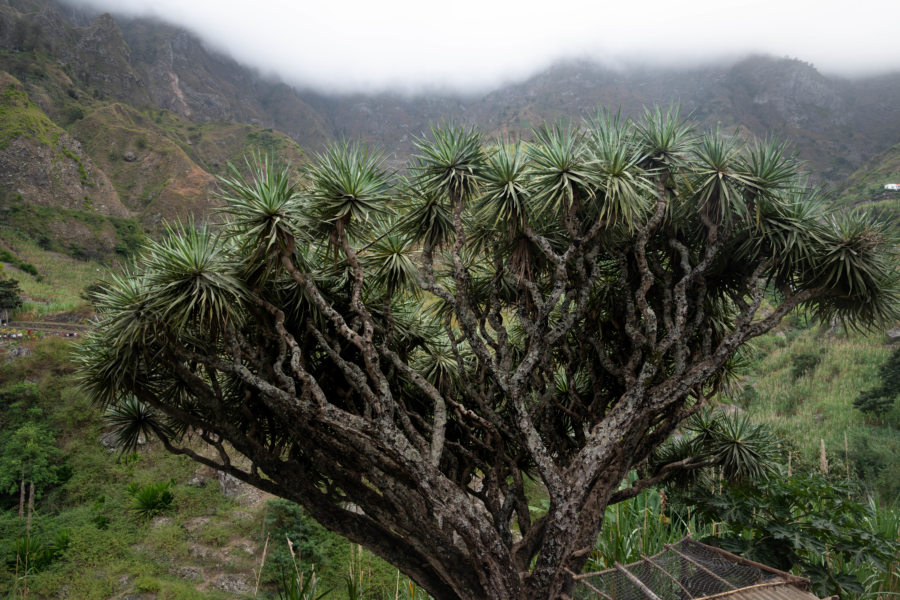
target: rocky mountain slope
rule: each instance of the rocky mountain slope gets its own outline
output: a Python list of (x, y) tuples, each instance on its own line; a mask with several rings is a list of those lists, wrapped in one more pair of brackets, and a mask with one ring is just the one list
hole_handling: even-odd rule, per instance
[(820, 180), (830, 182), (840, 181), (866, 160), (900, 140), (900, 74), (854, 81), (827, 77), (800, 60), (754, 56), (732, 65), (677, 69), (639, 69), (619, 71), (584, 62), (560, 64), (521, 83), (499, 89), (477, 99), (427, 97), (410, 99), (389, 96), (328, 98), (307, 96), (309, 104), (328, 114), (340, 135), (361, 135), (372, 141), (389, 144), (404, 153), (410, 150), (412, 137), (425, 129), (429, 121), (454, 118), (478, 125), (493, 133), (527, 131), (531, 123), (561, 118), (590, 116), (600, 105), (619, 110), (626, 116), (638, 116), (646, 106), (680, 104), (684, 112), (703, 127), (720, 127), (726, 131), (740, 130), (762, 137), (773, 135), (790, 142)]

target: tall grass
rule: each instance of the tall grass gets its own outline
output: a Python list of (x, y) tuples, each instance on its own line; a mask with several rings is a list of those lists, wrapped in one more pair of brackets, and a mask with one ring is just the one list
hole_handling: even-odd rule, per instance
[[(876, 599), (881, 600), (900, 597), (900, 556), (895, 556), (891, 562), (874, 570), (857, 565), (850, 569), (864, 585), (866, 592), (860, 596), (860, 600)], [(892, 538), (900, 541), (900, 500), (895, 499), (889, 504), (879, 505), (874, 498), (870, 497), (869, 502), (871, 516), (867, 518), (868, 524), (872, 531), (887, 538)]]
[[(603, 526), (584, 570), (592, 572), (612, 568), (615, 562), (626, 563), (637, 561), (643, 556), (650, 556), (663, 550), (665, 544), (673, 543), (688, 535), (703, 537), (712, 533), (712, 526), (699, 523), (692, 515), (686, 519), (667, 514), (665, 496), (663, 490), (649, 489), (635, 497), (607, 508), (604, 518)], [(634, 481), (637, 476), (633, 473), (629, 475), (628, 484)]]

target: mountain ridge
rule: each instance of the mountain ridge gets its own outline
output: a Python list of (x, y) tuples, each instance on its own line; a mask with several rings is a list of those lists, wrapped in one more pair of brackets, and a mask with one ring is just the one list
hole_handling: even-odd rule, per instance
[[(268, 77), (206, 47), (200, 39), (185, 30), (157, 21), (93, 13), (51, 0), (0, 0), (0, 69), (20, 82), (30, 101), (84, 148), (81, 164), (89, 162), (112, 182), (121, 204), (145, 223), (207, 211), (216, 176), (223, 172), (225, 163), (253, 150), (282, 151), (294, 165), (337, 139), (358, 139), (388, 152), (391, 167), (400, 168), (433, 122), (450, 121), (473, 125), (494, 136), (529, 135), (532, 124), (560, 119), (575, 120), (590, 116), (601, 105), (630, 117), (640, 114), (644, 107), (677, 103), (699, 128), (714, 128), (760, 137), (777, 136), (789, 144), (818, 181), (834, 188), (873, 157), (900, 142), (900, 73), (851, 80), (826, 76), (804, 61), (755, 55), (731, 62), (700, 67), (614, 69), (586, 61), (563, 61), (524, 80), (475, 96), (427, 94), (411, 96), (397, 93), (333, 95), (293, 87)], [(7, 196), (24, 187), (9, 179), (23, 178), (6, 168), (0, 175)], [(62, 205), (75, 207), (75, 192), (62, 198)], [(126, 154), (140, 159), (122, 164)], [(40, 205), (51, 201), (46, 197), (33, 199)], [(216, 142), (195, 145), (204, 138)]]

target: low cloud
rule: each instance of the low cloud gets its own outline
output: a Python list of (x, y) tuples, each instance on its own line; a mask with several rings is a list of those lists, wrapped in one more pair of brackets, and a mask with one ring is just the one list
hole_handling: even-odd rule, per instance
[(291, 83), (328, 92), (385, 91), (413, 92), (425, 89), (477, 93), (524, 78), (563, 58), (586, 58), (610, 65), (638, 62), (651, 65), (674, 66), (704, 63), (749, 53), (789, 56), (811, 62), (824, 72), (850, 76), (900, 70), (899, 2), (859, 0), (851, 4), (827, 0), (689, 1), (653, 0), (610, 7), (595, 0), (528, 1), (457, 0), (447, 3), (400, 0), (355, 2), (296, 0), (217, 1), (209, 0), (64, 0), (73, 4), (124, 16), (156, 18), (191, 30), (212, 48)]

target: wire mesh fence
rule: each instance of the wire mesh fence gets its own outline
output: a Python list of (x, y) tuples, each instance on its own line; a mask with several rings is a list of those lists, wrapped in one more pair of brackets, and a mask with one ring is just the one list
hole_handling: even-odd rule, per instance
[(803, 579), (740, 558), (687, 538), (668, 546), (662, 552), (627, 565), (618, 565), (614, 568), (600, 572), (576, 576), (577, 583), (573, 595), (573, 600), (595, 600), (599, 598), (611, 600), (697, 600), (718, 596), (727, 596), (734, 592), (749, 588), (758, 589), (780, 585), (799, 584), (803, 587)]

